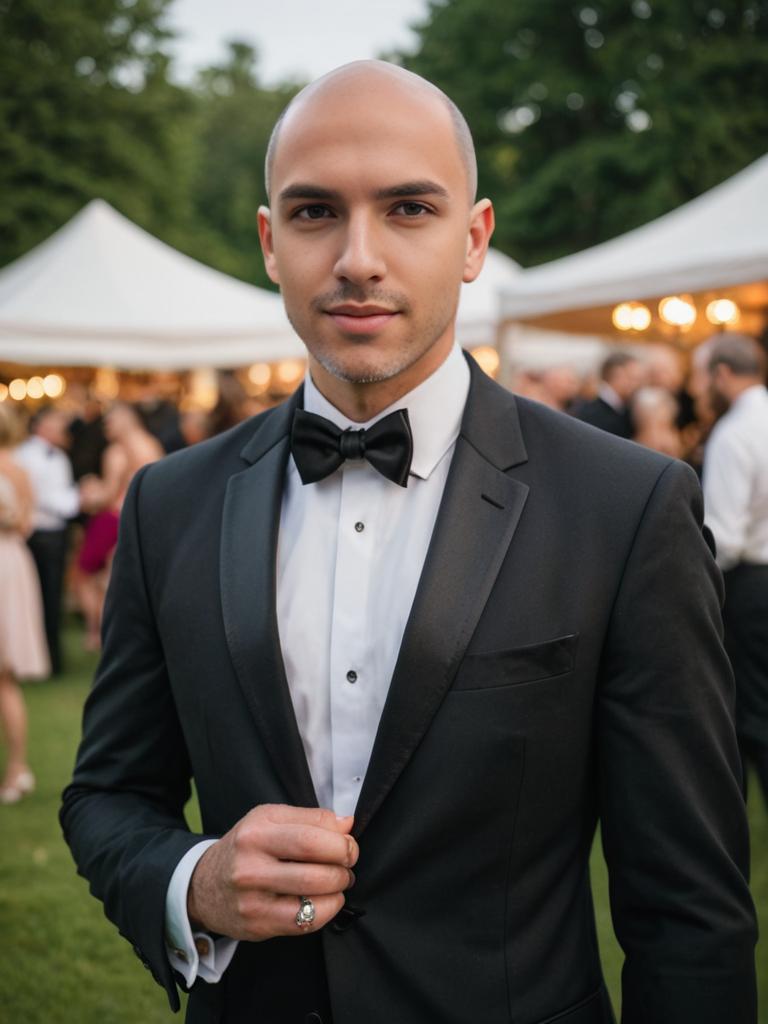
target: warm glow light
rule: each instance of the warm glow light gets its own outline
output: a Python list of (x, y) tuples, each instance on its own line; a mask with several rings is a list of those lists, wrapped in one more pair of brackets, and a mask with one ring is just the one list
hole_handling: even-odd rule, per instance
[(662, 299), (659, 304), (659, 315), (664, 322), (670, 325), (684, 330), (690, 327), (696, 319), (696, 309), (691, 296), (669, 296)]
[(706, 317), (712, 325), (720, 326), (731, 323), (735, 323), (739, 317), (739, 309), (736, 303), (728, 299), (717, 299), (710, 302), (706, 308)]
[(43, 387), (45, 395), (50, 398), (58, 398), (63, 394), (66, 386), (64, 379), (59, 374), (47, 374), (43, 380)]
[(45, 395), (43, 378), (34, 375), (27, 383), (27, 394), (29, 398), (36, 400), (41, 398)]
[(13, 379), (8, 388), (9, 394), (12, 399), (18, 401), (23, 401), (27, 393), (26, 381), (20, 378)]
[(271, 376), (271, 367), (266, 363), (257, 363), (250, 366), (248, 370), (248, 378), (250, 382), (261, 388), (266, 388), (270, 382)]
[(8, 396), (8, 387), (4, 383), (0, 383), (0, 403), (6, 400)]
[(481, 369), (487, 374), (493, 378), (496, 374), (499, 367), (500, 359), (498, 351), (494, 348), (490, 346), (479, 346), (471, 350), (472, 355), (478, 363)]
[(191, 407), (204, 410), (209, 412), (214, 409), (218, 401), (219, 395), (218, 378), (215, 370), (206, 368), (194, 369), (190, 374), (189, 391), (188, 397)]
[(98, 397), (107, 400), (113, 399), (117, 397), (119, 392), (119, 381), (115, 370), (107, 367), (102, 367), (96, 370), (93, 385), (93, 393)]
[(276, 370), (276, 375), (279, 381), (283, 384), (289, 385), (298, 381), (302, 376), (304, 372), (304, 363), (300, 360), (286, 360), (279, 363)]
[(612, 315), (612, 322), (617, 329), (624, 331), (631, 330), (642, 331), (648, 328), (652, 319), (650, 310), (642, 303), (634, 301), (619, 304), (614, 309)]

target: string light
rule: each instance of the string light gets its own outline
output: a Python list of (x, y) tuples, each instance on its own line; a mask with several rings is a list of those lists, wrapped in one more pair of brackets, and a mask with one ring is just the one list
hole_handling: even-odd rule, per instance
[(616, 306), (612, 313), (612, 322), (617, 329), (624, 331), (634, 330), (639, 331), (646, 330), (650, 325), (652, 317), (649, 308), (642, 303), (635, 301), (621, 303)]
[(729, 299), (721, 298), (709, 302), (705, 311), (706, 316), (710, 323), (717, 326), (734, 323), (738, 320), (740, 311), (736, 303)]
[(683, 330), (690, 328), (695, 321), (697, 315), (695, 306), (690, 296), (669, 296), (662, 299), (659, 304), (659, 315), (665, 323)]

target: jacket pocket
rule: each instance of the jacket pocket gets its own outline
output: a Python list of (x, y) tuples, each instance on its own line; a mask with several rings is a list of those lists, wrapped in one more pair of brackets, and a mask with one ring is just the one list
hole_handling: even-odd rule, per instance
[(578, 634), (571, 634), (551, 640), (508, 650), (466, 655), (461, 664), (454, 682), (453, 690), (466, 690), (494, 688), (533, 682), (554, 677), (573, 670)]
[(603, 986), (595, 992), (568, 1008), (538, 1022), (538, 1024), (615, 1024), (615, 1020)]

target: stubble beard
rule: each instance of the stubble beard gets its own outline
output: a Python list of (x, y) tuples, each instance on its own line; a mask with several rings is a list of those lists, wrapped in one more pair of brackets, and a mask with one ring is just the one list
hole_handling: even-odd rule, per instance
[[(378, 363), (374, 365), (369, 361), (358, 369), (354, 367), (355, 359), (349, 360), (333, 352), (332, 346), (325, 346), (313, 336), (308, 340), (308, 331), (292, 315), (286, 305), (287, 316), (297, 334), (303, 339), (308, 351), (326, 372), (342, 382), (360, 385), (376, 384), (391, 380), (404, 373), (423, 357), (445, 333), (455, 315), (455, 309), (443, 308), (433, 311), (432, 315), (415, 336), (406, 336), (396, 351), (391, 353), (377, 353), (375, 341), (357, 341), (352, 344), (379, 357)], [(331, 296), (322, 296), (312, 302), (313, 311), (323, 314), (323, 310), (334, 304), (349, 301), (382, 303), (398, 310), (399, 315), (409, 315), (410, 306), (404, 296), (378, 294), (362, 295), (350, 289), (343, 289)]]

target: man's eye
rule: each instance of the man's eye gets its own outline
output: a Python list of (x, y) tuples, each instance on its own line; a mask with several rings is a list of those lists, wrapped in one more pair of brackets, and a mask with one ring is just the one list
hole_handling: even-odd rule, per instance
[(428, 214), (431, 210), (422, 203), (410, 201), (412, 202), (404, 202), (400, 204), (395, 208), (394, 212), (399, 213), (411, 218), (418, 217), (424, 214)]
[(294, 216), (300, 219), (315, 220), (319, 220), (324, 218), (332, 212), (327, 207), (319, 204), (314, 204), (302, 208), (297, 211)]

